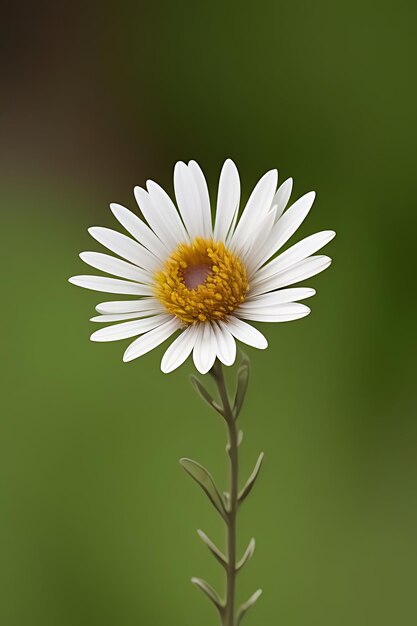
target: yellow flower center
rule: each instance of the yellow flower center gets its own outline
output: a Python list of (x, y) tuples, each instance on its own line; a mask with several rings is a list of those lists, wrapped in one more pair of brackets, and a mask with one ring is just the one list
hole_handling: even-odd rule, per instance
[(169, 313), (173, 314), (187, 325), (213, 320), (223, 320), (235, 310), (244, 301), (249, 287), (246, 268), (238, 256), (227, 248), (222, 242), (216, 242), (210, 239), (196, 238), (189, 244), (183, 243), (178, 246), (155, 276), (155, 295), (163, 304)]

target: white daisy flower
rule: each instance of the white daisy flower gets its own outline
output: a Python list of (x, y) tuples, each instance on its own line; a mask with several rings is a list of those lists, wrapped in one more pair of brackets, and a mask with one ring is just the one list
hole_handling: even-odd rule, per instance
[(314, 202), (315, 192), (307, 193), (286, 210), (292, 188), (292, 179), (287, 179), (277, 190), (278, 174), (276, 170), (268, 171), (256, 185), (239, 219), (240, 181), (236, 165), (229, 158), (224, 164), (220, 176), (216, 210), (213, 224), (208, 188), (203, 172), (195, 161), (177, 163), (174, 170), (174, 187), (178, 210), (166, 192), (156, 182), (148, 181), (145, 189), (136, 186), (134, 195), (146, 222), (120, 204), (111, 204), (112, 212), (131, 237), (108, 228), (96, 227), (88, 229), (91, 236), (120, 258), (97, 252), (84, 252), (79, 255), (86, 264), (117, 278), (87, 275), (71, 277), (71, 283), (93, 290), (137, 297), (130, 300), (103, 302), (96, 307), (98, 314), (92, 321), (112, 324), (92, 333), (91, 340), (101, 342), (137, 337), (125, 351), (123, 361), (130, 361), (145, 354), (179, 331), (178, 335), (166, 351), (161, 362), (162, 371), (168, 373), (180, 366), (192, 352), (196, 368), (203, 374), (210, 370), (216, 358), (229, 367), (236, 359), (236, 340), (260, 349), (268, 346), (265, 336), (245, 320), (260, 322), (281, 322), (299, 319), (309, 314), (310, 308), (298, 302), (315, 295), (314, 288), (290, 287), (326, 269), (331, 263), (330, 257), (314, 254), (335, 236), (334, 231), (323, 231), (305, 238), (275, 257), (304, 220)]

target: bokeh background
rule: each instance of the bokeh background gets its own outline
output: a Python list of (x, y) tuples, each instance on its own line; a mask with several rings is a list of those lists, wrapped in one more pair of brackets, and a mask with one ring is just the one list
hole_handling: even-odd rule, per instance
[(265, 594), (245, 620), (248, 625), (325, 626), (411, 626), (417, 623), (416, 368), (416, 292), (415, 288), (417, 97), (415, 84), (417, 3), (406, 0), (361, 1), (157, 2), (17, 2), (1, 1), (0, 203), (2, 215), (3, 296), (0, 455), (0, 623), (9, 626), (215, 625), (216, 613), (188, 580), (198, 574), (222, 589), (222, 574), (194, 532), (200, 526), (221, 545), (224, 531), (198, 488), (180, 470), (177, 459), (185, 454), (204, 462), (223, 486), (226, 467), (223, 424), (193, 393), (188, 382), (191, 364), (166, 377), (158, 370), (163, 348), (127, 365), (122, 363), (123, 344), (90, 344), (92, 307), (104, 297), (67, 284), (68, 276), (85, 272), (77, 252), (98, 248), (85, 232), (89, 225), (117, 226), (107, 206), (113, 200), (134, 208), (133, 186), (153, 177), (172, 191), (172, 171), (175, 160), (198, 159), (206, 173), (214, 196), (221, 164), (229, 155), (239, 164), (245, 198), (264, 171), (278, 166), (281, 179), (295, 177), (294, 198), (314, 188), (319, 197), (299, 236), (334, 227), (339, 236), (325, 249), (335, 260), (330, 270), (307, 282), (318, 289), (311, 316), (297, 323), (263, 326), (271, 344), (266, 353), (248, 349), (253, 365), (252, 384), (243, 416), (242, 471), (249, 473), (260, 449), (267, 453), (263, 476), (240, 515), (240, 548), (254, 535), (258, 544), (256, 555), (239, 578), (241, 600), (261, 586)]

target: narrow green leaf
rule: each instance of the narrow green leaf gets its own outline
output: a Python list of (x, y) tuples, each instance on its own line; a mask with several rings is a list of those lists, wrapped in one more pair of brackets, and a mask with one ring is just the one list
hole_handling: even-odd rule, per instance
[(214, 408), (216, 404), (215, 401), (211, 395), (203, 385), (199, 379), (191, 374), (189, 378), (192, 385), (199, 396), (208, 404), (213, 408)]
[(227, 513), (222, 499), (211, 475), (202, 465), (188, 458), (180, 458), (180, 464), (184, 469), (201, 487), (220, 514), (225, 518)]
[(237, 377), (237, 386), (234, 404), (233, 411), (235, 418), (237, 418), (241, 410), (246, 394), (249, 382), (250, 368), (249, 360), (246, 359), (240, 366), (238, 370)]
[(259, 473), (264, 457), (263, 451), (259, 456), (255, 466), (245, 485), (239, 495), (239, 503), (242, 503), (250, 493), (253, 487)]
[(243, 556), (237, 564), (236, 567), (236, 571), (239, 571), (250, 559), (253, 555), (255, 550), (256, 544), (255, 540), (253, 537), (250, 541), (248, 546)]
[(239, 626), (242, 619), (248, 610), (250, 608), (254, 605), (261, 595), (263, 590), (259, 589), (248, 599), (248, 601), (241, 605), (237, 614), (236, 624)]
[(224, 606), (219, 596), (212, 586), (202, 579), (194, 577), (190, 580), (194, 585), (203, 591), (203, 592), (209, 599), (214, 605), (222, 616), (224, 612)]
[(199, 536), (215, 557), (222, 566), (226, 568), (227, 566), (227, 560), (225, 556), (214, 543), (200, 528), (197, 532)]
[(249, 357), (243, 350), (239, 349), (240, 361), (240, 365), (250, 365), (250, 359)]

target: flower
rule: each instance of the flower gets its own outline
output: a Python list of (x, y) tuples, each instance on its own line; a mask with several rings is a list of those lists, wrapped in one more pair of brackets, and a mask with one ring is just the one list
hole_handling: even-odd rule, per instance
[(192, 352), (196, 368), (202, 373), (209, 372), (216, 358), (226, 365), (232, 365), (236, 357), (236, 340), (260, 349), (267, 348), (267, 340), (261, 332), (245, 321), (281, 322), (299, 319), (307, 315), (311, 310), (299, 301), (315, 295), (314, 289), (303, 287), (289, 287), (326, 269), (332, 261), (328, 256), (314, 254), (334, 237), (334, 231), (324, 231), (311, 235), (276, 256), (304, 220), (314, 202), (315, 192), (307, 193), (286, 210), (292, 189), (292, 179), (287, 179), (277, 190), (278, 174), (276, 170), (268, 171), (256, 185), (239, 219), (240, 181), (236, 165), (229, 158), (224, 164), (220, 176), (216, 211), (213, 225), (208, 188), (203, 172), (195, 161), (177, 163), (174, 170), (174, 186), (178, 210), (166, 192), (154, 181), (147, 181), (146, 190), (136, 186), (134, 195), (146, 222), (120, 204), (110, 204), (113, 214), (131, 237), (107, 228), (95, 227), (88, 229), (91, 236), (120, 258), (97, 252), (84, 252), (79, 255), (86, 264), (118, 278), (86, 275), (72, 277), (69, 282), (89, 289), (115, 294), (124, 294), (137, 297), (131, 300), (104, 302), (95, 307), (100, 315), (92, 318), (93, 322), (114, 323), (93, 333), (90, 339), (99, 342), (137, 337), (124, 352), (124, 361), (130, 361), (150, 351), (180, 331), (163, 356), (160, 369), (168, 374), (181, 365)]

